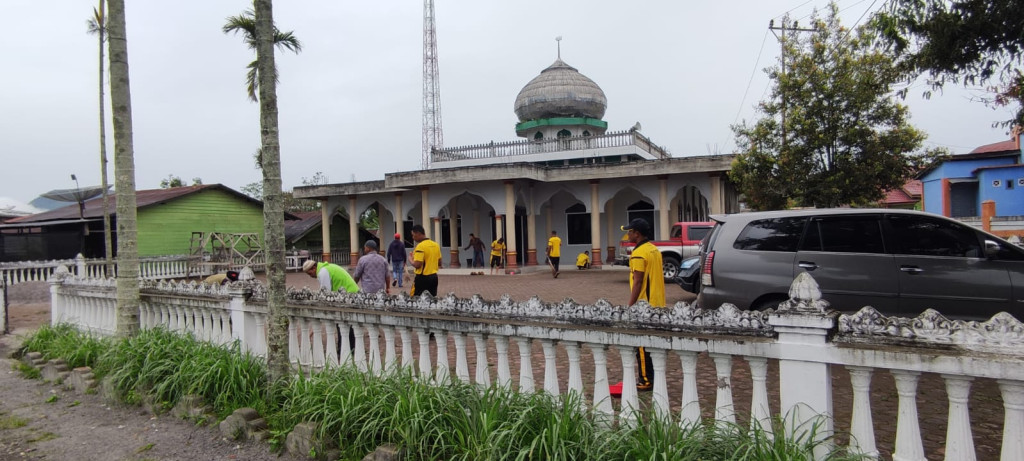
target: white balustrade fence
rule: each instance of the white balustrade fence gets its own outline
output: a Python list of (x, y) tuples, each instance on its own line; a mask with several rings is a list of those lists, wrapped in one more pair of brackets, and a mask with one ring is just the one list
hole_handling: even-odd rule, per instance
[[(61, 266), (78, 277), (95, 278), (116, 277), (116, 260), (113, 266), (113, 273), (109, 273), (104, 259), (87, 259), (79, 255), (76, 259), (41, 261), (30, 261), (6, 263), (0, 263), (0, 279), (11, 285), (28, 282), (47, 281)], [(206, 265), (204, 274), (199, 272), (194, 261), (185, 255), (175, 255), (171, 256), (149, 257), (140, 259), (140, 279), (171, 279), (210, 275), (213, 271)], [(236, 258), (232, 262), (218, 265), (218, 269), (239, 271), (247, 265), (242, 258)], [(265, 267), (265, 257), (258, 256), (248, 263), (253, 271), (262, 271)]]
[[(602, 300), (592, 305), (577, 305), (569, 300), (551, 305), (534, 298), (526, 301), (420, 297), (289, 291), (289, 355), (294, 365), (314, 369), (351, 363), (364, 372), (378, 374), (401, 368), (413, 370), (419, 378), (440, 384), (454, 379), (486, 386), (494, 384), (529, 392), (579, 393), (607, 423), (636, 424), (635, 410), (648, 405), (657, 414), (686, 426), (702, 420), (702, 405), (719, 421), (760, 423), (766, 429), (773, 418), (785, 419), (785, 431), (798, 434), (819, 423), (820, 436), (830, 436), (834, 423), (832, 366), (849, 369), (852, 392), (851, 417), (840, 425), (850, 428), (850, 450), (877, 456), (876, 435), (895, 436), (894, 460), (925, 460), (917, 408), (918, 383), (921, 373), (939, 374), (946, 383), (948, 406), (945, 459), (969, 460), (976, 459), (968, 404), (972, 379), (996, 378), (1003, 403), (1001, 460), (1024, 460), (1024, 324), (1003, 313), (984, 323), (947, 320), (932, 310), (914, 319), (884, 317), (869, 307), (851, 316), (828, 311), (812, 278), (804, 273), (794, 282), (790, 300), (767, 312), (745, 312), (728, 305), (708, 311), (683, 303), (664, 309), (614, 306)], [(236, 340), (255, 354), (266, 354), (267, 288), (256, 282), (237, 282), (222, 286), (142, 280), (141, 327), (162, 326), (219, 344)], [(53, 322), (71, 322), (83, 329), (105, 334), (113, 332), (114, 280), (56, 277), (52, 282)], [(895, 381), (899, 410), (895, 427), (875, 425), (871, 400), (872, 376), (890, 374)], [(655, 381), (649, 405), (637, 396), (634, 374), (636, 346), (644, 346), (652, 356)], [(713, 395), (699, 395), (697, 359), (713, 361), (716, 388)], [(615, 372), (623, 374), (622, 398), (610, 398), (608, 383)], [(740, 405), (734, 403), (736, 383), (749, 390)], [(744, 369), (750, 382), (733, 383), (735, 369)], [(739, 414), (735, 407), (749, 404), (749, 415)], [(986, 424), (999, 424), (999, 415), (989, 415)], [(822, 445), (818, 458), (830, 447)], [(777, 388), (778, 399), (769, 396)]]

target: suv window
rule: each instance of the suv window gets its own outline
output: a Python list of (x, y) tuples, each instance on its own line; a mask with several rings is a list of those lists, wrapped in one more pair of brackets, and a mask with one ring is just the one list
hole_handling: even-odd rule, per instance
[(931, 256), (960, 257), (983, 257), (983, 252), (977, 234), (972, 230), (962, 226), (929, 217), (915, 216), (890, 215), (889, 219), (900, 254)]
[(689, 226), (687, 232), (687, 240), (701, 240), (711, 231), (711, 226)]
[(752, 221), (741, 231), (733, 245), (734, 248), (742, 250), (774, 251), (785, 252), (796, 252), (807, 218), (801, 217), (799, 218), (777, 218)]
[(881, 254), (885, 253), (880, 224), (880, 218), (876, 216), (842, 216), (840, 217), (828, 217), (812, 219), (801, 247), (801, 251), (816, 251), (842, 253), (864, 253)]

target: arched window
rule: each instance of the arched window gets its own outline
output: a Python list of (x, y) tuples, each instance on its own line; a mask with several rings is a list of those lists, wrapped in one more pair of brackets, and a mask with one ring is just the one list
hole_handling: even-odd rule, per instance
[(557, 134), (557, 138), (562, 139), (560, 138), (564, 138), (571, 137), (571, 135), (572, 135), (570, 131), (566, 129), (561, 129)]
[(582, 134), (582, 136), (591, 136), (591, 134), (588, 130), (584, 130)]
[(539, 132), (536, 132), (533, 138), (535, 139), (533, 140), (542, 140), (544, 137), (542, 132), (538, 131)]
[(631, 221), (632, 219), (641, 218), (645, 219), (649, 224), (651, 226), (652, 230), (656, 228), (654, 217), (654, 206), (649, 202), (641, 200), (634, 203), (627, 207), (627, 222)]
[(578, 203), (565, 209), (566, 217), (566, 240), (568, 245), (587, 244), (591, 244), (591, 215), (583, 204)]

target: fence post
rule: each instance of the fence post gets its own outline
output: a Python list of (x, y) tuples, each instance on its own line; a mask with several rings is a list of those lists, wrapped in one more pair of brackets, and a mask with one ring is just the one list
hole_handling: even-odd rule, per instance
[(255, 317), (247, 311), (246, 302), (252, 294), (252, 289), (244, 283), (233, 282), (228, 284), (228, 293), (230, 298), (229, 305), (231, 324), (231, 334), (232, 340), (239, 340), (243, 351), (247, 351), (255, 353), (259, 350), (259, 346), (255, 344), (258, 337), (257, 326)]
[(85, 257), (80, 252), (75, 258), (76, 273), (74, 274), (78, 277), (86, 278), (88, 275)]
[(0, 335), (8, 333), (8, 314), (7, 291), (7, 286), (3, 278), (0, 278)]
[(51, 299), (51, 325), (55, 325), (65, 320), (65, 313), (67, 310), (66, 301), (63, 296), (60, 289), (64, 282), (64, 279), (71, 275), (67, 267), (61, 264), (56, 267), (53, 274), (47, 281), (50, 285)]
[[(827, 302), (821, 299), (821, 294), (817, 284), (809, 274), (805, 272), (798, 275), (791, 286), (789, 293), (790, 299), (780, 304), (776, 312), (769, 315), (769, 322), (777, 332), (780, 355), (779, 368), (781, 415), (785, 420), (786, 436), (800, 437), (813, 429), (816, 440), (820, 440), (831, 436), (833, 432), (832, 382), (830, 365), (826, 362), (802, 360), (798, 357), (815, 357), (815, 349), (822, 350), (828, 346), (828, 334), (835, 328), (838, 312), (829, 310)], [(831, 447), (826, 444), (819, 444), (814, 451), (815, 459), (824, 459)], [(791, 360), (784, 357), (797, 357)]]

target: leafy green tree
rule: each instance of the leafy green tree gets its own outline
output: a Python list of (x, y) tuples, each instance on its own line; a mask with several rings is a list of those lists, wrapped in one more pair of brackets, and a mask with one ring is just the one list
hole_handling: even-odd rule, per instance
[(988, 88), (995, 94), (985, 102), (998, 106), (1017, 105), (1015, 118), (1002, 123), (1024, 124), (1024, 75), (1021, 68), (1021, 59), (1024, 48), (1024, 7), (1019, 0), (892, 0), (872, 18), (871, 26), (881, 33), (881, 38), (895, 53), (902, 68), (908, 72), (911, 80), (923, 73), (928, 75), (931, 89), (924, 93), (929, 97), (931, 90), (940, 89), (946, 82), (961, 83), (968, 86), (994, 84)]
[[(240, 15), (228, 17), (222, 31), (226, 34), (232, 33), (236, 34), (241, 33), (244, 41), (249, 48), (255, 50), (257, 49), (256, 36), (256, 20), (254, 10), (248, 9)], [(301, 44), (292, 31), (284, 32), (280, 31), (273, 25), (273, 44), (282, 50), (286, 49), (297, 54), (302, 50)], [(257, 59), (251, 62), (247, 67), (247, 90), (249, 97), (253, 102), (257, 102), (258, 85), (261, 80), (258, 75), (260, 66)], [(276, 68), (273, 68), (273, 78), (276, 84), (278, 80)]]
[[(185, 186), (183, 180), (179, 177), (172, 174), (169, 174), (167, 178), (161, 180), (160, 184), (160, 188), (166, 189), (171, 188), (181, 187)], [(202, 185), (202, 179), (198, 177), (193, 177), (191, 186)]]
[(135, 178), (131, 103), (124, 0), (109, 0), (109, 20), (108, 24), (111, 96), (113, 120), (115, 159), (115, 179), (117, 199), (116, 207), (118, 244), (116, 291), (117, 299), (115, 309), (117, 336), (132, 336), (138, 331), (140, 298), (139, 289), (139, 263), (137, 245), (137, 207)]
[(907, 123), (907, 109), (893, 100), (890, 89), (900, 76), (889, 57), (871, 46), (873, 37), (864, 29), (853, 32), (840, 24), (837, 7), (833, 2), (823, 17), (817, 12), (811, 17), (815, 32), (785, 36), (782, 44), (784, 64), (767, 70), (773, 82), (770, 98), (759, 104), (760, 119), (750, 126), (746, 122), (733, 127), (739, 154), (729, 174), (751, 207), (758, 209), (777, 209), (793, 206), (829, 207), (872, 203), (881, 198), (885, 190), (900, 186), (917, 168), (919, 157), (912, 154), (919, 148), (925, 136)]
[(106, 142), (105, 103), (104, 91), (105, 83), (104, 73), (105, 69), (105, 56), (104, 49), (107, 33), (105, 0), (99, 0), (99, 7), (93, 9), (93, 17), (87, 21), (87, 32), (98, 36), (98, 73), (99, 129), (102, 199), (106, 272), (110, 276), (114, 275), (112, 234), (109, 207)]

